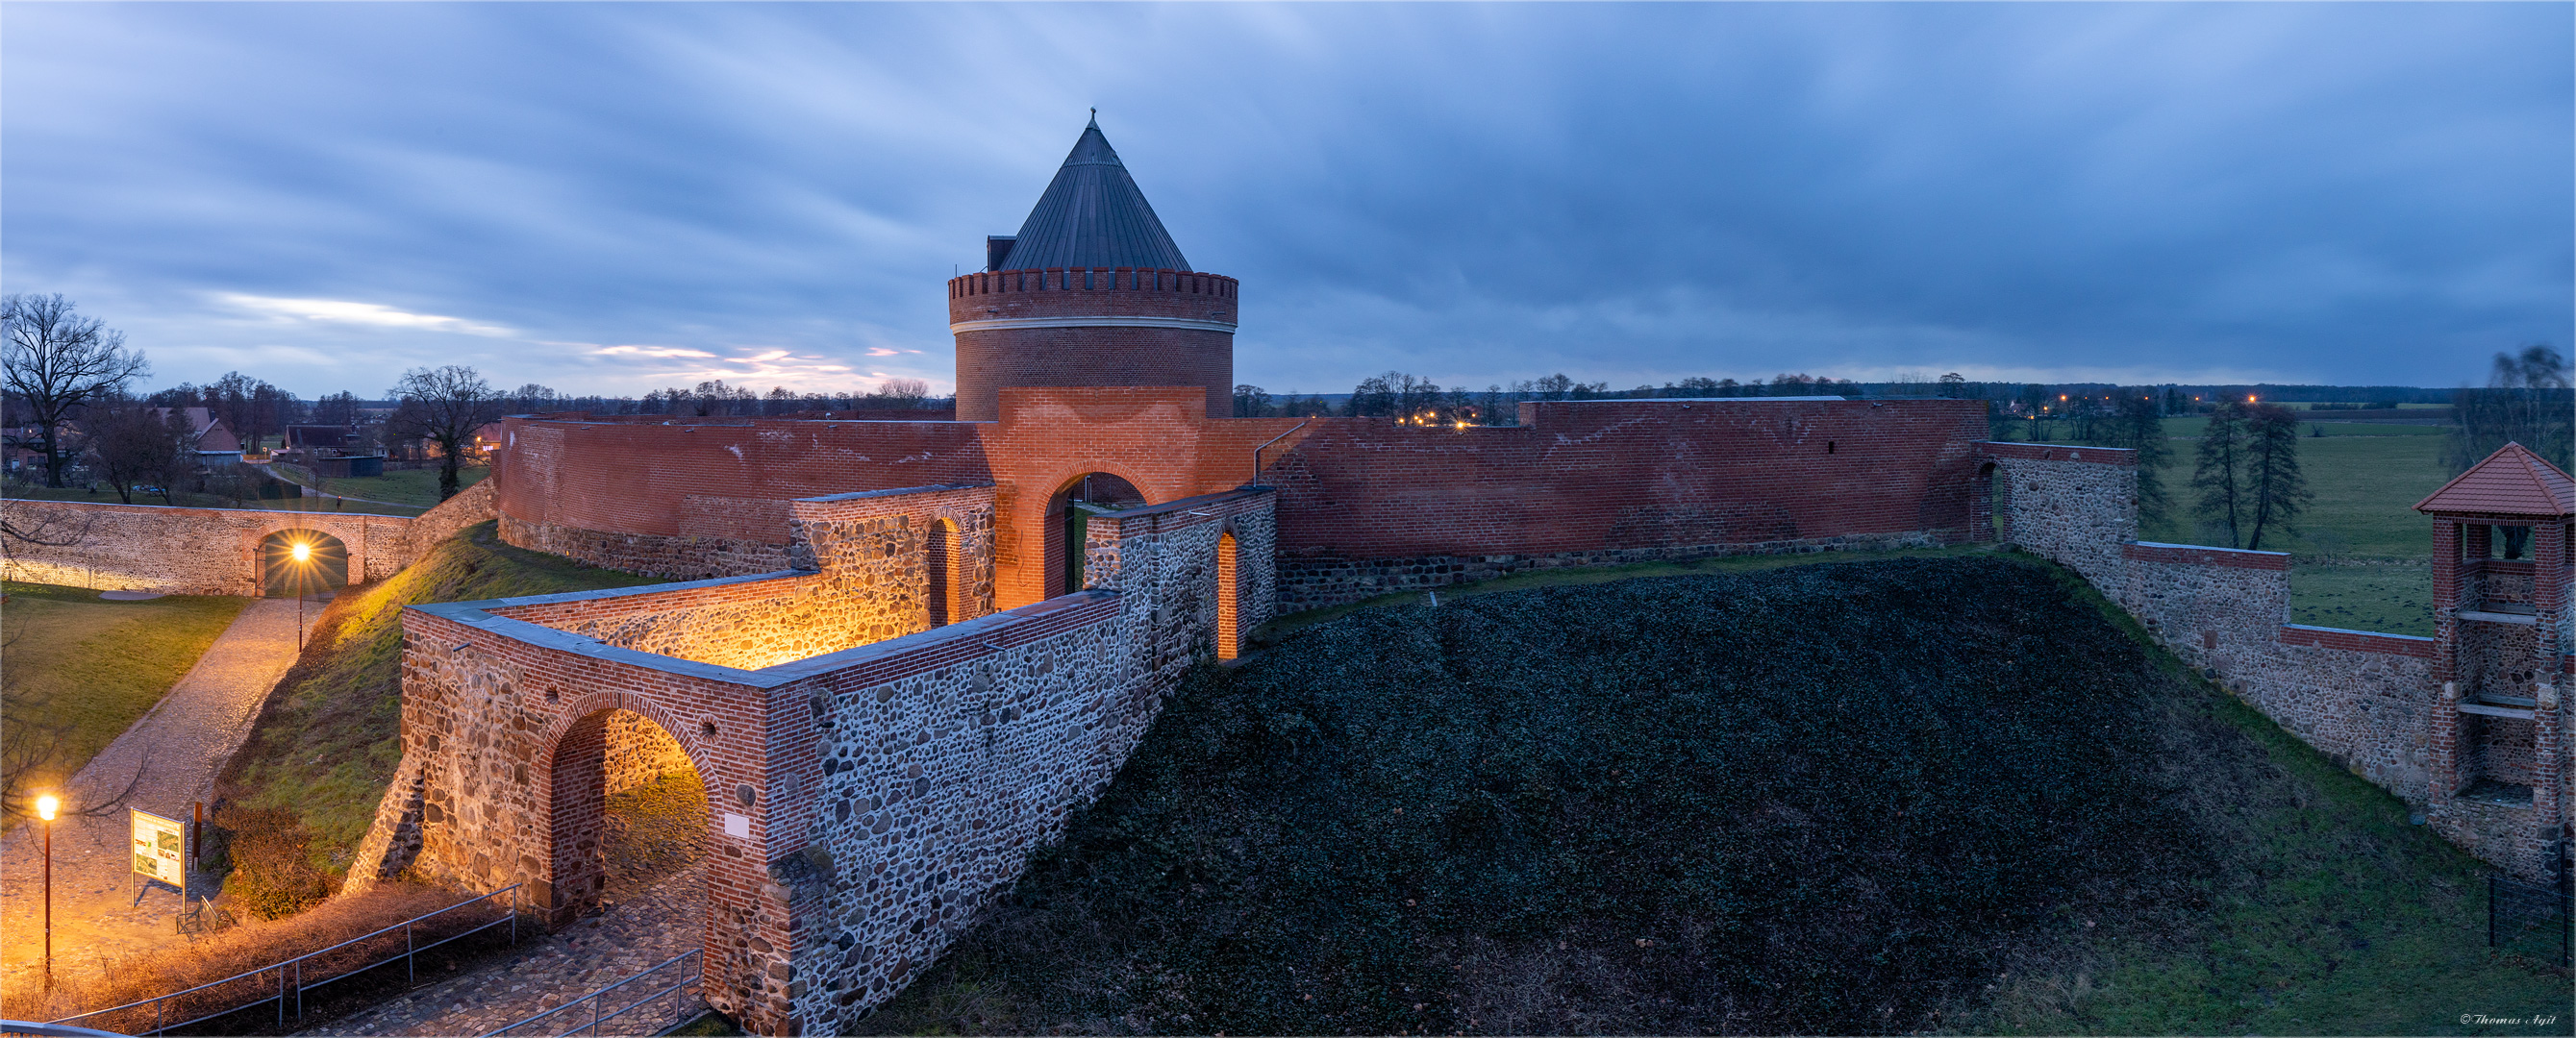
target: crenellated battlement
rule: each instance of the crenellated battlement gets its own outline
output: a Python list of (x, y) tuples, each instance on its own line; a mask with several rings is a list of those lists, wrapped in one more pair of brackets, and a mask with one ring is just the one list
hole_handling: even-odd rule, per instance
[(980, 296), (1056, 292), (1127, 292), (1197, 296), (1234, 299), (1239, 285), (1238, 279), (1204, 272), (1128, 267), (1108, 268), (1052, 268), (980, 272), (953, 278), (947, 285), (951, 301)]

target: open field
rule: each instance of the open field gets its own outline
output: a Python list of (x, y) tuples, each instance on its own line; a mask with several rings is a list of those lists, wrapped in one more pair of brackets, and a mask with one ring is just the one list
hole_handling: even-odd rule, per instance
[[(381, 476), (357, 478), (317, 478), (304, 469), (289, 465), (280, 465), (280, 476), (330, 494), (376, 502), (391, 502), (425, 509), (439, 504), (437, 468), (390, 470)], [(489, 467), (470, 467), (459, 470), (460, 489), (472, 486), (489, 476)]]
[(95, 590), (8, 582), (6, 604), (0, 609), (0, 680), (0, 720), (12, 745), (39, 746), (55, 738), (48, 731), (61, 731), (53, 759), (34, 780), (47, 786), (68, 778), (160, 701), (234, 619), (248, 600), (230, 597), (175, 596), (136, 602), (104, 601)]
[[(2300, 458), (2314, 499), (2288, 538), (2267, 534), (2262, 548), (2292, 553), (2292, 622), (2400, 634), (2431, 635), (2430, 521), (2411, 507), (2450, 478), (2440, 459), (2445, 439), (2443, 427), (2319, 423), (2328, 436), (2300, 439)], [(2224, 533), (2192, 517), (2191, 477), (2203, 418), (2166, 419), (2170, 456), (2160, 474), (2172, 504), (2167, 522), (2141, 525), (2141, 540), (2225, 545)]]
[(647, 584), (660, 581), (502, 545), (488, 521), (447, 540), (396, 576), (343, 591), (320, 617), (302, 658), (282, 679), (244, 747), (226, 767), (216, 793), (245, 809), (289, 812), (305, 831), (287, 836), (305, 841), (316, 867), (334, 876), (346, 870), (347, 856), (363, 836), (399, 758), (401, 607), (412, 604), (552, 593)]
[[(944, 958), (861, 1027), (873, 1033), (2508, 1033), (2564, 1033), (2572, 1002), (2565, 977), (2484, 948), (2482, 865), (2407, 820), (2405, 804), (2344, 771), (2152, 646), (2133, 624), (2061, 568), (1993, 554), (1875, 561), (1827, 553), (1761, 571), (1554, 585), (1366, 609), (1280, 633), (1238, 667), (1197, 670), (1110, 788)], [(2463, 1027), (2462, 1012), (2555, 1017), (2536, 1027)]]

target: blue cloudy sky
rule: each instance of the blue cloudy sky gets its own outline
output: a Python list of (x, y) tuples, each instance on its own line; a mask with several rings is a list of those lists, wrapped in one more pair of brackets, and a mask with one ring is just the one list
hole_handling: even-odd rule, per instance
[(2576, 267), (2576, 8), (2566, 4), (1214, 5), (12, 4), (0, 8), (0, 275), (9, 291), (63, 291), (150, 353), (160, 385), (240, 369), (308, 396), (346, 388), (374, 396), (411, 365), (469, 362), (501, 384), (626, 394), (704, 379), (826, 390), (953, 373), (941, 281), (980, 262), (982, 235), (1015, 231), (1096, 104), (1104, 128), (1193, 264), (1244, 279), (1237, 377), (1279, 391), (1337, 391), (1389, 367), (1472, 387), (1561, 372), (1622, 387), (1698, 375), (1963, 373), (1975, 379), (2460, 384), (2500, 348), (2570, 341)]

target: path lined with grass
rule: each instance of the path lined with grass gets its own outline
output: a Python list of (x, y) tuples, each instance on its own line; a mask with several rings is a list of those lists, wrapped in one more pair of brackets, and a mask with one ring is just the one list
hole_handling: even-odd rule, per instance
[[(192, 803), (209, 800), (215, 773), (242, 743), (271, 689), (295, 657), (297, 609), (292, 599), (251, 600), (151, 711), (118, 735), (62, 788), (67, 812), (110, 804), (123, 794), (125, 801), (102, 816), (73, 814), (52, 825), (52, 889), (56, 970), (97, 970), (110, 960), (179, 940), (172, 922), (180, 897), (164, 889), (146, 892), (138, 908), (129, 898), (128, 806), (182, 821), (190, 819)], [(0, 841), (0, 978), (23, 984), (27, 970), (42, 966), (43, 823), (22, 824)]]

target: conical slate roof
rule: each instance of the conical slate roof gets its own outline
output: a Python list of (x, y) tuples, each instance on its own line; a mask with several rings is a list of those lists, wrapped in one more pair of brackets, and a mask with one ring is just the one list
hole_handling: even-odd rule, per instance
[(1072, 267), (1123, 267), (1191, 269), (1093, 119), (1019, 231), (1011, 250), (997, 269), (1026, 269)]
[(2509, 443), (2414, 506), (2420, 511), (2429, 513), (2458, 512), (2551, 518), (2576, 515), (2576, 480), (2519, 443)]

